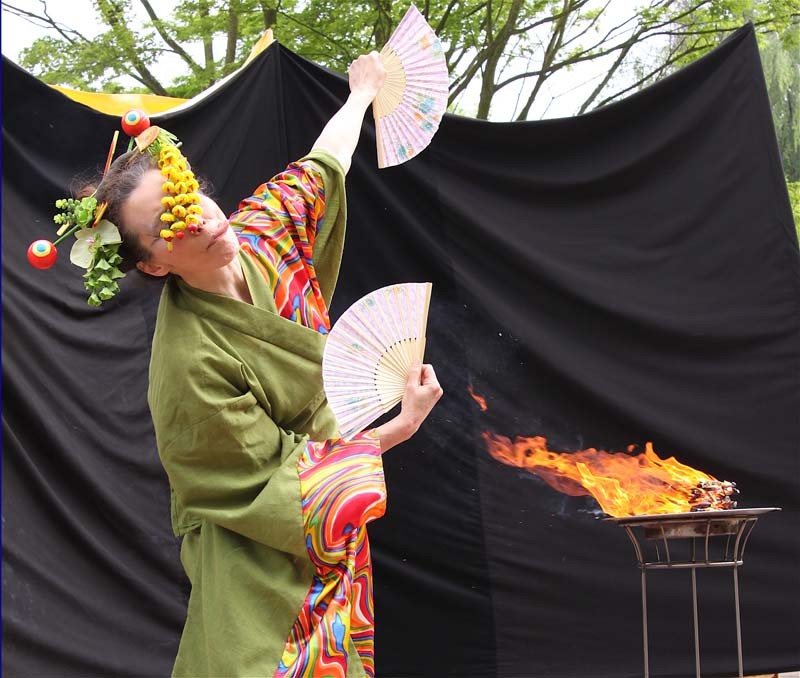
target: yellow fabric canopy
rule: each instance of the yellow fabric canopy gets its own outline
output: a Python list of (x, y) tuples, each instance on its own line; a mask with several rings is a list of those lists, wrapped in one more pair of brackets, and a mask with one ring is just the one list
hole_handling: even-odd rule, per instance
[(124, 93), (114, 94), (87, 92), (54, 85), (53, 87), (75, 101), (83, 104), (103, 113), (121, 116), (133, 108), (140, 109), (150, 114), (161, 113), (187, 101), (187, 99), (146, 94)]

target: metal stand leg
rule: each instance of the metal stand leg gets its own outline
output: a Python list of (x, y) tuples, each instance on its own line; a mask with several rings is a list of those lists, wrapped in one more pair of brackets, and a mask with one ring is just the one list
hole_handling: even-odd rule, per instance
[(694, 633), (695, 660), (696, 678), (701, 678), (700, 665), (699, 630), (698, 627), (698, 604), (697, 595), (696, 572), (696, 568), (691, 568), (692, 588), (693, 611)]
[[(696, 568), (729, 567), (733, 568), (738, 662), (738, 678), (743, 678), (742, 640), (738, 572), (738, 567), (742, 566), (745, 547), (759, 516), (764, 513), (781, 510), (777, 508), (722, 510), (659, 516), (655, 515), (633, 516), (619, 518), (606, 518), (623, 527), (633, 546), (641, 573), (644, 678), (649, 678), (649, 656), (646, 571), (691, 568), (696, 678), (701, 678), (699, 636), (698, 597), (696, 575)], [(669, 543), (671, 539), (680, 539), (691, 538), (691, 555), (687, 558), (670, 552)], [(711, 549), (711, 540), (718, 537), (725, 538), (724, 549)], [(702, 540), (703, 553), (697, 554), (697, 540)], [(654, 543), (646, 549), (648, 542)]]
[(642, 566), (641, 571), (642, 605), (643, 625), (643, 646), (644, 668), (644, 678), (649, 678), (648, 635), (647, 610), (646, 569)]
[(739, 595), (738, 572), (738, 566), (733, 566), (734, 590), (735, 607), (736, 619), (737, 644), (738, 658), (738, 677), (743, 678), (743, 667), (742, 644), (741, 631), (740, 612)]

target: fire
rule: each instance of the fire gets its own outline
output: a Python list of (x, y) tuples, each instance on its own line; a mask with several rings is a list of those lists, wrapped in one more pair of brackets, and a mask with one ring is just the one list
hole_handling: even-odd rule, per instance
[(730, 497), (737, 492), (733, 483), (719, 481), (712, 476), (681, 463), (673, 457), (662, 459), (655, 452), (651, 443), (646, 443), (645, 451), (639, 454), (613, 453), (592, 448), (569, 453), (549, 450), (545, 437), (516, 437), (513, 441), (505, 436), (484, 432), (483, 436), (490, 454), (500, 462), (524, 469), (538, 476), (557, 491), (573, 496), (592, 496), (597, 500), (604, 512), (614, 517), (654, 514), (678, 513), (699, 510), (731, 508), (736, 506)]
[[(613, 453), (593, 448), (572, 452), (559, 452), (548, 449), (546, 438), (539, 436), (509, 438), (486, 431), (482, 434), (492, 457), (505, 464), (525, 469), (541, 478), (554, 489), (571, 496), (593, 496), (605, 512), (612, 517), (677, 513), (736, 508), (733, 496), (739, 494), (734, 482), (716, 480), (713, 476), (681, 463), (673, 457), (662, 459), (653, 449), (652, 443), (646, 442), (644, 453), (632, 454), (637, 446), (629, 445), (627, 453)], [(487, 410), (486, 398), (476, 394), (470, 384), (467, 390), (483, 412)]]
[(468, 391), (471, 396), (478, 405), (481, 411), (483, 412), (487, 411), (487, 403), (485, 398), (475, 393), (471, 385), (468, 386)]

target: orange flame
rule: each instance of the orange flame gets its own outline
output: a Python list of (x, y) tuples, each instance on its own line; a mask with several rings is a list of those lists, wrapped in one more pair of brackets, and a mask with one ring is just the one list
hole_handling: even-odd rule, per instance
[(480, 395), (476, 394), (473, 389), (471, 385), (468, 386), (468, 391), (471, 396), (479, 406), (481, 411), (484, 412), (488, 410), (486, 399)]
[[(643, 454), (612, 453), (592, 448), (570, 453), (548, 450), (546, 438), (539, 436), (510, 438), (488, 432), (482, 433), (489, 452), (496, 460), (508, 465), (523, 468), (541, 478), (554, 489), (571, 496), (593, 496), (605, 513), (614, 517), (690, 512), (694, 510), (731, 508), (737, 506), (731, 497), (736, 494), (735, 483), (721, 482), (710, 475), (678, 462), (673, 456), (663, 460), (656, 454), (651, 443), (647, 442)], [(468, 391), (483, 412), (487, 410), (486, 398), (476, 394), (470, 384)], [(633, 453), (637, 446), (629, 445), (628, 452)]]
[(614, 517), (687, 512), (691, 510), (697, 500), (693, 493), (701, 482), (719, 483), (714, 477), (678, 462), (674, 457), (661, 459), (654, 451), (651, 443), (647, 442), (645, 451), (637, 455), (609, 452), (592, 448), (570, 453), (549, 451), (545, 437), (516, 437), (513, 441), (506, 437), (484, 431), (483, 436), (490, 454), (500, 462), (525, 469), (541, 478), (554, 489), (572, 496), (593, 496), (604, 512)]

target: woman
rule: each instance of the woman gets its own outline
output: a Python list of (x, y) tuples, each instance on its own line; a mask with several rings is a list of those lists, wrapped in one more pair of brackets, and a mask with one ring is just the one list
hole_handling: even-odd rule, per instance
[(161, 458), (171, 483), (173, 531), (183, 537), (181, 559), (192, 586), (186, 622), (174, 668), (175, 676), (374, 676), (371, 569), (365, 523), (381, 515), (386, 507), (380, 454), (413, 435), (443, 392), (430, 365), (412, 369), (399, 415), (387, 423), (346, 440), (337, 438), (337, 425), (322, 392), (321, 357), (329, 322), (327, 310), (337, 277), (345, 230), (344, 177), (357, 143), (364, 114), (386, 76), (376, 53), (359, 57), (349, 68), (350, 98), (323, 129), (310, 154), (256, 190), (228, 220), (211, 198), (200, 196), (201, 214), (197, 231), (171, 243), (163, 240), (164, 178), (145, 153), (127, 154), (114, 163), (97, 191), (97, 202), (109, 202), (105, 216), (121, 228), (125, 255), (147, 274), (168, 277), (160, 304), (151, 358), (149, 399)]

